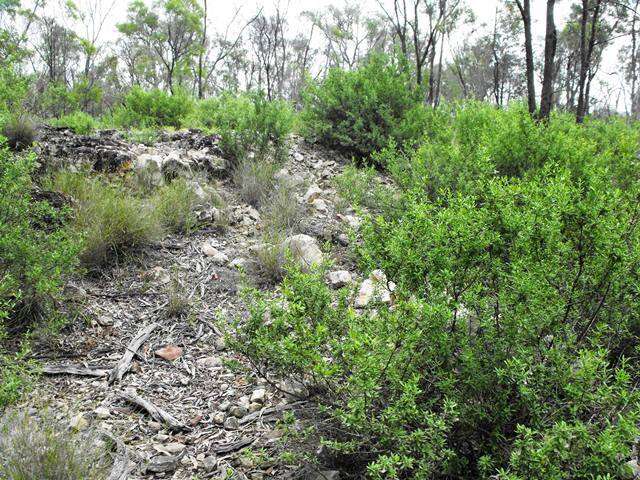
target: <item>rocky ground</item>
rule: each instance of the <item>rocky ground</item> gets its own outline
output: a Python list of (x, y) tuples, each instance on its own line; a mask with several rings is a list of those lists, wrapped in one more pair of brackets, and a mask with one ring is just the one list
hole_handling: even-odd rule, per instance
[[(227, 205), (228, 228), (205, 227), (187, 236), (171, 236), (132, 259), (118, 263), (98, 276), (77, 278), (68, 288), (75, 300), (76, 319), (55, 342), (39, 345), (35, 353), (45, 369), (28, 403), (33, 408), (45, 407), (77, 429), (94, 428), (105, 430), (124, 443), (128, 456), (127, 473), (115, 478), (169, 478), (176, 479), (225, 478), (339, 478), (336, 471), (301, 472), (274, 460), (281, 431), (276, 426), (284, 410), (304, 407), (306, 402), (256, 378), (245, 360), (227, 349), (218, 323), (242, 316), (244, 308), (238, 294), (241, 284), (248, 281), (265, 288), (274, 288), (252, 273), (256, 247), (261, 241), (261, 213), (241, 201), (231, 180), (225, 174), (216, 139), (194, 132), (168, 134), (154, 147), (128, 144), (114, 132), (105, 132), (93, 138), (76, 136), (65, 130), (49, 130), (43, 138), (40, 155), (41, 161), (87, 162), (97, 169), (116, 170), (155, 162), (163, 175), (167, 166), (180, 170), (200, 169), (210, 178)], [(292, 240), (302, 259), (319, 254), (318, 244), (326, 250), (320, 254), (334, 262), (333, 271), (326, 280), (337, 286), (360, 279), (346, 252), (349, 241), (346, 232), (358, 222), (353, 212), (335, 207), (339, 203), (332, 182), (346, 163), (340, 156), (294, 139), (288, 161), (277, 175), (300, 185), (296, 201), (304, 205), (303, 237)], [(375, 274), (363, 283), (356, 303), (365, 304), (377, 279)], [(205, 208), (201, 215), (216, 216)]]

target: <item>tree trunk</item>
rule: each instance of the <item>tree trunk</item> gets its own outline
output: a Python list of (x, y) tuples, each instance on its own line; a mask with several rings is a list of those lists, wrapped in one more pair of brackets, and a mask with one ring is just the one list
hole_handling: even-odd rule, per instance
[(208, 0), (203, 0), (203, 28), (201, 41), (200, 50), (198, 58), (198, 98), (203, 100), (204, 96), (204, 58), (206, 53), (207, 33), (207, 24), (208, 4)]
[(530, 115), (535, 115), (537, 108), (536, 104), (535, 83), (534, 77), (535, 73), (533, 50), (531, 13), (530, 4), (530, 0), (524, 0), (524, 4), (521, 0), (516, 0), (516, 3), (520, 11), (523, 23), (525, 36), (526, 75), (527, 79), (527, 89), (528, 107)]
[(546, 23), (545, 48), (543, 80), (540, 109), (540, 119), (547, 121), (551, 113), (553, 98), (553, 86), (554, 64), (557, 42), (557, 33), (555, 25), (554, 16), (555, 0), (547, 0)]

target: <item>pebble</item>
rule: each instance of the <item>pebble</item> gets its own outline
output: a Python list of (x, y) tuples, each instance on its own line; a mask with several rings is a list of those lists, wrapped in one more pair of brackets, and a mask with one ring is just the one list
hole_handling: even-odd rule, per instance
[(255, 402), (264, 403), (266, 395), (266, 389), (262, 388), (260, 388), (253, 391), (250, 397), (250, 402)]
[(235, 417), (228, 417), (224, 422), (224, 428), (230, 430), (235, 430), (239, 428), (239, 422), (237, 418)]
[(105, 419), (109, 418), (111, 415), (111, 413), (109, 409), (105, 407), (99, 407), (94, 410), (94, 412), (97, 418), (102, 420)]

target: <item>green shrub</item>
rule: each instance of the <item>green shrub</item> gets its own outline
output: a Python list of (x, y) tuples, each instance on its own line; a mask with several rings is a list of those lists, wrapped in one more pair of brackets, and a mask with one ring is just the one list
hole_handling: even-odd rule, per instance
[(358, 168), (354, 165), (348, 165), (334, 180), (337, 193), (353, 207), (363, 207), (367, 209), (371, 212), (380, 213), (387, 215), (392, 215), (399, 207), (393, 191), (390, 187), (383, 185), (379, 180), (376, 170), (372, 167), (362, 168)]
[(80, 433), (71, 431), (47, 413), (42, 413), (38, 419), (26, 412), (7, 412), (0, 420), (0, 478), (14, 480), (65, 480), (106, 479), (109, 473), (111, 460), (106, 447), (98, 435), (84, 432)]
[(23, 157), (12, 156), (6, 149), (0, 149), (0, 341), (6, 330), (24, 329), (35, 321), (47, 319), (52, 312), (61, 292), (65, 277), (74, 270), (78, 248), (77, 242), (68, 230), (59, 226), (67, 217), (67, 210), (57, 211), (45, 202), (33, 201), (30, 193), (32, 188), (31, 173), (34, 162), (33, 156)]
[(80, 111), (76, 111), (72, 113), (53, 120), (49, 123), (54, 126), (59, 127), (64, 127), (68, 128), (77, 134), (86, 135), (91, 134), (97, 127), (97, 122), (92, 116)]
[(310, 83), (303, 93), (302, 130), (307, 139), (319, 142), (330, 147), (342, 150), (361, 159), (366, 159), (374, 152), (386, 146), (390, 139), (403, 146), (406, 142), (414, 142), (422, 137), (428, 115), (421, 103), (421, 91), (416, 88), (407, 72), (399, 65), (393, 63), (387, 56), (375, 55), (363, 66), (351, 72), (333, 68), (321, 83)]
[(291, 107), (287, 102), (278, 100), (270, 101), (266, 100), (263, 94), (257, 93), (239, 95), (225, 94), (214, 100), (208, 100), (201, 105), (202, 115), (207, 117), (206, 122), (215, 125), (215, 130), (221, 137), (221, 146), (229, 162), (230, 169), (234, 169), (252, 154), (259, 159), (271, 156), (278, 162), (284, 160), (287, 153), (287, 141), (293, 125), (293, 112)]
[[(376, 479), (498, 478), (502, 480), (597, 478), (622, 479), (639, 432), (640, 394), (635, 386), (638, 382), (640, 237), (637, 221), (638, 184), (620, 180), (619, 172), (639, 173), (630, 146), (636, 132), (618, 125), (570, 127), (563, 116), (553, 118), (548, 127), (535, 125), (522, 118), (518, 107), (505, 112), (468, 104), (452, 117), (444, 131), (431, 135), (416, 155), (426, 160), (416, 171), (407, 162), (400, 172), (405, 194), (397, 214), (365, 219), (357, 249), (363, 270), (382, 269), (396, 285), (392, 308), (376, 302), (356, 313), (349, 288), (334, 292), (326, 286), (322, 273), (307, 275), (291, 270), (281, 286), (282, 298), (273, 299), (267, 294), (253, 291), (248, 299), (250, 317), (239, 322), (229, 345), (247, 356), (263, 372), (304, 382), (323, 413), (314, 423), (324, 444), (351, 473)], [(386, 152), (390, 159), (401, 164), (403, 155)], [(615, 165), (614, 151), (625, 166)], [(517, 139), (536, 142), (522, 147)], [(440, 168), (435, 174), (426, 166), (430, 164)], [(425, 196), (425, 186), (437, 194)]]
[(148, 146), (152, 146), (156, 144), (160, 139), (160, 134), (157, 128), (142, 128), (130, 130), (123, 132), (123, 137), (128, 141), (135, 144), (142, 144)]
[(123, 100), (123, 104), (115, 109), (110, 120), (114, 125), (124, 128), (145, 128), (162, 126), (180, 128), (184, 120), (192, 111), (194, 107), (194, 103), (190, 96), (184, 92), (180, 91), (172, 95), (158, 89), (146, 91), (136, 86), (129, 91)]
[(37, 136), (36, 127), (32, 119), (26, 114), (12, 115), (5, 123), (0, 131), (0, 135), (6, 138), (7, 144), (12, 151), (21, 151), (31, 147)]
[(148, 201), (132, 194), (118, 181), (108, 182), (102, 177), (68, 172), (58, 172), (52, 179), (51, 184), (53, 188), (71, 196), (75, 201), (74, 228), (83, 235), (83, 246), (80, 258), (82, 264), (91, 269), (107, 266), (123, 254), (134, 250), (160, 238), (163, 230), (153, 205)]

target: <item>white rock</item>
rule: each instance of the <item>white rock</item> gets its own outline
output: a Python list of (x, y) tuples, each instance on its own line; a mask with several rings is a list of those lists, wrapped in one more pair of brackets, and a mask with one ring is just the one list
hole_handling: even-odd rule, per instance
[(355, 308), (364, 308), (374, 299), (382, 303), (388, 304), (392, 303), (391, 293), (395, 290), (395, 284), (392, 282), (388, 282), (385, 274), (380, 270), (374, 270), (370, 275), (368, 279), (364, 280), (362, 283), (355, 301)]
[(340, 288), (346, 286), (352, 282), (352, 277), (351, 273), (345, 270), (338, 271), (332, 271), (327, 274), (327, 279), (331, 287), (336, 288)]
[(172, 442), (165, 445), (161, 444), (157, 444), (153, 445), (154, 449), (159, 452), (168, 455), (174, 455), (180, 453), (186, 448), (184, 444), (176, 442)]
[(69, 424), (72, 430), (79, 431), (86, 429), (89, 425), (88, 421), (83, 414), (79, 414), (74, 417), (71, 420)]
[(97, 418), (102, 420), (105, 419), (109, 418), (111, 415), (111, 413), (109, 409), (105, 407), (99, 407), (94, 410), (94, 412)]
[(303, 198), (304, 203), (310, 204), (321, 196), (323, 192), (318, 186), (314, 184), (315, 185), (311, 185), (305, 194)]
[(219, 366), (223, 363), (222, 362), (220, 358), (215, 356), (207, 356), (209, 357), (204, 357), (197, 360), (196, 362), (199, 367), (210, 368), (214, 367)]
[(208, 242), (204, 242), (201, 247), (202, 251), (206, 256), (211, 258), (216, 265), (224, 265), (228, 263), (229, 259), (227, 255), (217, 249), (212, 245)]
[(313, 199), (312, 205), (315, 209), (316, 210), (321, 213), (327, 213), (328, 209), (327, 204), (323, 199), (318, 198), (314, 200)]
[(283, 246), (285, 252), (289, 252), (293, 260), (300, 266), (303, 271), (308, 271), (314, 266), (320, 265), (323, 260), (323, 255), (315, 239), (307, 235), (301, 234), (289, 237), (284, 241)]
[(255, 402), (264, 403), (266, 395), (266, 391), (264, 388), (260, 388), (253, 391), (250, 397), (250, 402)]

